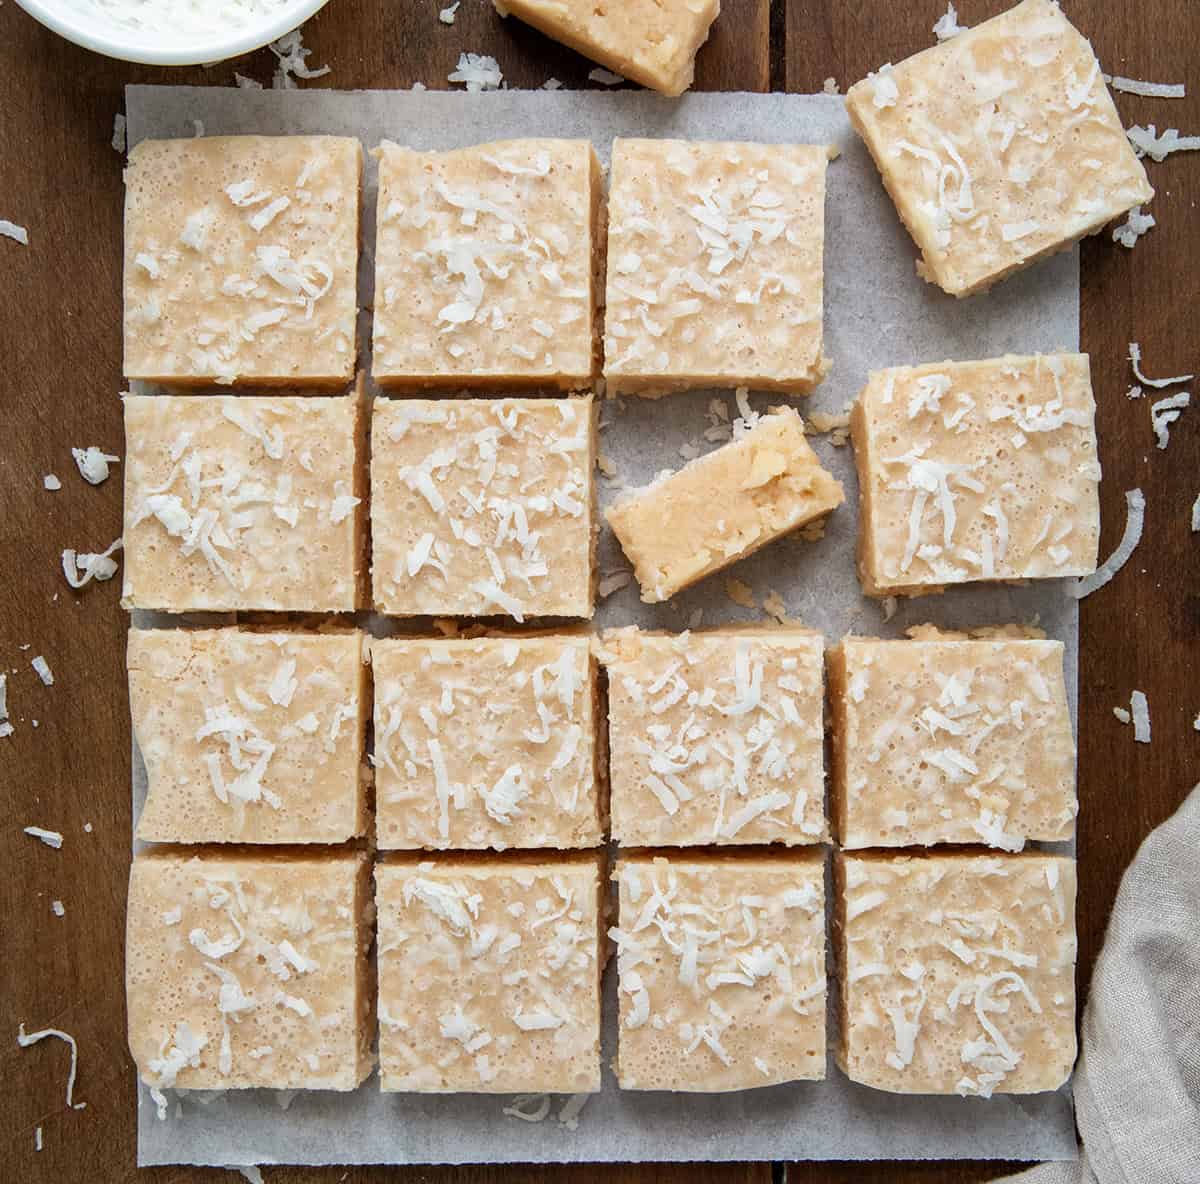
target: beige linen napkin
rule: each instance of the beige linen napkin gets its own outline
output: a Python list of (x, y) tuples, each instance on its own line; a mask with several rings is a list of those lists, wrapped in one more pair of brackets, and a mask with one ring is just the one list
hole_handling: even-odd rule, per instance
[(1176, 813), (1148, 836), (1122, 879), (1104, 944), (1096, 964), (1082, 1027), (1082, 1048), (1075, 1075), (1074, 1096), (1082, 1150), (1078, 1163), (1042, 1165), (1006, 1179), (1008, 1184), (1200, 1184), (1200, 788), (1196, 786)]

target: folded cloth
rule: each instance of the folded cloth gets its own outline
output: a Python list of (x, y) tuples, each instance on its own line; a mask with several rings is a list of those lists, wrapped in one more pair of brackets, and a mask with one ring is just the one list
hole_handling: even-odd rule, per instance
[(1200, 788), (1198, 784), (1175, 814), (1148, 836), (1122, 879), (1102, 950), (1096, 963), (1082, 1027), (1082, 1046), (1074, 1083), (1076, 1117), (1082, 1144), (1080, 1161), (1069, 1164), (1045, 1164), (1007, 1178), (1005, 1184), (1194, 1184), (1200, 1183)]

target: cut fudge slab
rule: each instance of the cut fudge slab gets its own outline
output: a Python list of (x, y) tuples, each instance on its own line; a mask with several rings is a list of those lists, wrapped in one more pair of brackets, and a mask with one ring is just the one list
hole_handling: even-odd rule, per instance
[(574, 848), (601, 845), (603, 831), (597, 787), (595, 729), (597, 680), (587, 635), (425, 640), (386, 640), (372, 642), (375, 707), (377, 842), (381, 848), (484, 848), (529, 847)]
[(1010, 638), (976, 639), (933, 631), (922, 639), (891, 641), (848, 636), (829, 653), (830, 702), (833, 720), (833, 802), (839, 841), (846, 848), (914, 846), (942, 843), (980, 843), (1019, 851), (1026, 839), (1063, 840), (1071, 837), (1077, 806), (1075, 791), (1075, 748), (1066, 696), (1062, 642)]
[(741, 437), (626, 496), (608, 507), (605, 516), (634, 567), (644, 603), (661, 602), (698, 580), (733, 563), (787, 533), (828, 514), (845, 500), (841, 485), (820, 464), (804, 435), (803, 421), (795, 410), (782, 406), (760, 417)]
[(373, 411), (371, 472), (374, 604), (379, 611), (397, 616), (506, 614), (520, 622), (527, 616), (591, 617), (592, 594), (594, 425), (591, 395), (567, 399), (376, 400)]
[(127, 377), (187, 385), (216, 382), (342, 385), (352, 378), (356, 356), (356, 281), (362, 152), (358, 140), (326, 136), (236, 136), (141, 142), (130, 150), (126, 172), (124, 292), (124, 372)]
[(609, 393), (662, 394), (676, 389), (739, 385), (792, 393), (811, 391), (829, 368), (822, 353), (824, 202), (828, 147), (619, 139), (614, 142), (610, 185), (605, 340), (605, 376)]
[(123, 605), (177, 612), (201, 610), (349, 611), (361, 606), (364, 577), (365, 465), (361, 464), (360, 398), (193, 396), (123, 396), (126, 432)]
[(859, 574), (867, 595), (923, 595), (962, 582), (1084, 575), (1096, 570), (1099, 533), (1099, 481), (1094, 404), (1088, 355), (1057, 354), (904, 367), (872, 372), (850, 415), (860, 489)]
[(646, 633), (632, 627), (605, 632), (600, 656), (609, 674), (609, 736), (612, 837), (626, 847), (782, 842), (789, 845), (815, 843), (825, 839), (822, 692), (823, 640), (819, 634), (801, 629), (732, 628), (677, 635)]
[(363, 770), (366, 711), (366, 668), (362, 633), (355, 631), (321, 633), (261, 632), (222, 628), (198, 630), (130, 630), (127, 651), (132, 726), (148, 775), (147, 798), (138, 823), (137, 837), (150, 842), (337, 843), (366, 833), (367, 816)]
[(546, 860), (442, 858), (436, 862), (379, 864), (377, 870), (379, 1005), (381, 1085), (385, 1091), (510, 1093), (515, 1092), (591, 1093), (600, 1090), (599, 1011), (601, 863), (595, 856)]
[(619, 928), (609, 930), (618, 947), (619, 1000), (618, 1083), (624, 1089), (724, 1092), (791, 1081), (824, 1079), (826, 1060), (825, 1020), (826, 1012), (824, 856), (819, 852), (783, 856), (745, 855), (621, 859), (612, 877), (619, 882)]
[(1076, 954), (1074, 861), (1064, 857), (1035, 854), (990, 856), (952, 855), (936, 856), (840, 856), (836, 859), (838, 956), (840, 961), (841, 1041), (836, 1053), (839, 1065), (853, 1081), (891, 1092), (988, 1096), (994, 1093), (1031, 1093), (1056, 1089), (1069, 1077), (1076, 1054), (1074, 972)]
[(670, 96), (679, 96), (692, 85), (695, 55), (708, 36), (710, 26), (720, 12), (720, 0), (622, 0), (618, 3), (589, 0), (492, 0), (501, 16), (514, 15), (552, 38), (633, 81)]
[(133, 860), (127, 909), (126, 974), (129, 1044), (142, 1079), (155, 1090), (269, 1088), (353, 1090), (372, 1069), (370, 1016), (373, 990), (365, 955), (372, 935), (365, 916), (370, 907), (370, 863), (363, 854), (308, 856), (158, 853)]
[(587, 386), (597, 366), (594, 275), (599, 263), (601, 183), (599, 164), (589, 140), (532, 139), (493, 143), (447, 152), (418, 152), (385, 142), (377, 151), (380, 163), (374, 318), (373, 374), (382, 385), (433, 385), (468, 381), (493, 385), (553, 385), (568, 389)]
[(1027, 0), (1008, 11), (851, 86), (846, 101), (849, 117), (871, 153), (900, 216), (922, 253), (917, 273), (955, 296), (983, 291), (1012, 272), (1064, 248), (1154, 195), (1143, 167), (1132, 150), (1089, 42), (1069, 23), (1053, 0)]

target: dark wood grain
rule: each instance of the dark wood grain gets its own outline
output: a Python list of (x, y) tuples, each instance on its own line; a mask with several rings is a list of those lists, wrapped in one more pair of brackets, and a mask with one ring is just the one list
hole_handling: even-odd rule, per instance
[[(215, 67), (168, 71), (108, 62), (71, 47), (6, 3), (0, 7), (0, 168), (0, 215), (30, 227), (28, 250), (0, 239), (0, 409), (5, 436), (0, 447), (0, 667), (9, 673), (9, 705), (17, 734), (0, 742), (0, 777), (6, 818), (0, 845), (7, 865), (0, 881), (0, 1072), (7, 1087), (0, 1105), (0, 1177), (38, 1184), (83, 1181), (228, 1182), (229, 1173), (177, 1168), (135, 1173), (133, 1070), (125, 1049), (121, 944), (130, 830), (128, 744), (118, 580), (74, 593), (62, 581), (61, 548), (102, 549), (120, 532), (120, 475), (93, 489), (76, 474), (69, 446), (96, 444), (121, 452), (119, 325), (120, 158), (108, 144), (125, 82), (231, 83), (234, 70), (269, 84), (274, 60), (266, 50)], [(1200, 738), (1190, 727), (1200, 701), (1189, 673), (1199, 664), (1196, 541), (1188, 531), (1188, 508), (1200, 489), (1200, 433), (1185, 413), (1165, 454), (1154, 450), (1147, 404), (1127, 402), (1126, 341), (1141, 340), (1148, 366), (1163, 373), (1200, 368), (1193, 327), (1200, 272), (1200, 237), (1195, 228), (1196, 160), (1177, 157), (1151, 169), (1159, 227), (1131, 253), (1098, 238), (1084, 246), (1083, 331), (1099, 398), (1106, 550), (1121, 532), (1123, 490), (1140, 484), (1149, 502), (1147, 542), (1114, 584), (1085, 603), (1081, 719), (1081, 818), (1080, 977), (1085, 987), (1121, 871), (1144, 836), (1200, 777)], [(538, 86), (549, 77), (582, 87), (591, 64), (516, 22), (498, 20), (485, 0), (465, 0), (452, 28), (436, 22), (441, 0), (335, 0), (304, 29), (314, 65), (330, 63), (333, 74), (310, 85), (373, 87), (442, 86), (462, 50), (493, 54), (513, 86)], [(705, 89), (765, 90), (770, 78), (792, 90), (817, 90), (830, 74), (843, 85), (926, 44), (941, 6), (929, 0), (818, 3), (768, 0), (724, 0), (724, 12), (698, 62), (697, 85)], [(1075, 0), (1068, 8), (1112, 70), (1156, 80), (1183, 80), (1200, 32), (1200, 13), (1185, 0)], [(514, 1182), (768, 1184), (769, 1165), (539, 1169), (349, 1169), (345, 1184), (384, 1180), (438, 1184), (510, 1184)], [(963, 1184), (1004, 1174), (1003, 1165), (794, 1165), (790, 1180), (876, 1184)], [(14, 1040), (17, 1024), (62, 1026), (80, 1041), (79, 1113), (63, 1108), (68, 1050), (54, 1041), (19, 1051)], [(1200, 129), (1200, 105), (1120, 98), (1126, 119)], [(1154, 744), (1137, 747), (1110, 712), (1135, 686), (1148, 692), (1154, 720)], [(341, 1181), (344, 1170), (267, 1169), (269, 1184)], [(64, 832), (64, 850), (55, 852), (20, 833), (31, 822)], [(961, 19), (970, 24), (1002, 5), (962, 0)], [(54, 670), (55, 686), (43, 687), (28, 664), (40, 652)], [(46, 471), (64, 482), (57, 494), (41, 489)], [(45, 1150), (32, 1151), (36, 1126), (43, 1126)], [(50, 900), (62, 899), (67, 916), (53, 917)]]

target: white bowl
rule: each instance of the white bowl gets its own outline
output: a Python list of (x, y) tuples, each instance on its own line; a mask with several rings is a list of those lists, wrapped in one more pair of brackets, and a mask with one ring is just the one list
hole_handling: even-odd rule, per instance
[[(175, 66), (215, 63), (261, 47), (296, 28), (321, 8), (329, 0), (283, 0), (267, 14), (221, 31), (202, 33), (187, 30), (171, 33), (131, 29), (105, 16), (98, 6), (89, 5), (88, 0), (17, 0), (18, 4), (42, 24), (75, 44), (113, 58), (145, 64)], [(216, 7), (216, 0), (206, 0), (211, 7)]]

